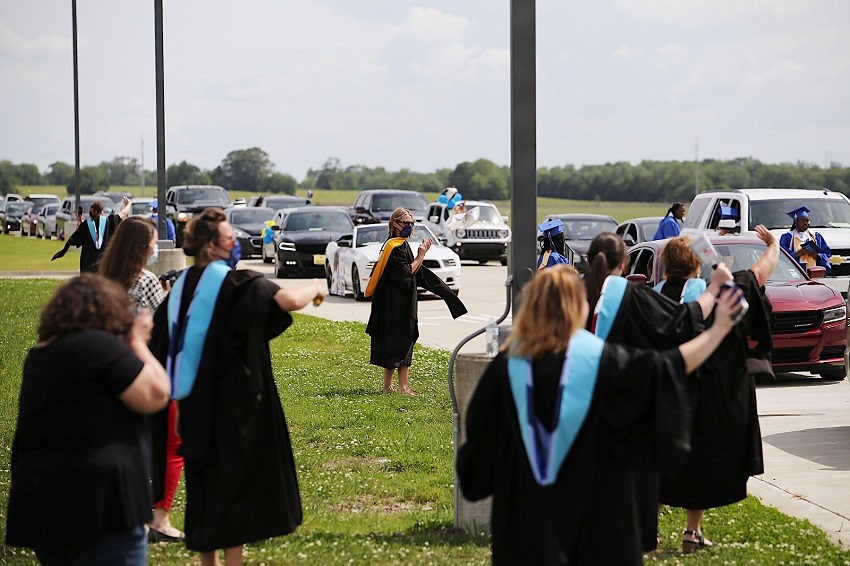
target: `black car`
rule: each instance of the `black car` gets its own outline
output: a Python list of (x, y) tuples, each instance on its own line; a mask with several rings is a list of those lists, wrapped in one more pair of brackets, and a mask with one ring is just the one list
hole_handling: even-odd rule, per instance
[(186, 223), (196, 214), (203, 212), (206, 208), (217, 207), (226, 210), (232, 208), (232, 202), (228, 192), (223, 187), (212, 185), (185, 185), (170, 187), (166, 193), (166, 215), (175, 225), (176, 247), (182, 247)]
[(261, 234), (266, 222), (272, 220), (275, 210), (268, 208), (260, 208), (256, 207), (244, 208), (233, 208), (226, 211), (227, 220), (233, 227), (234, 234), (240, 244), (243, 258), (247, 258), (253, 255), (261, 253), (263, 238)]
[(608, 215), (573, 213), (559, 214), (548, 215), (542, 220), (545, 222), (556, 219), (562, 220), (564, 235), (567, 247), (567, 258), (576, 269), (583, 273), (586, 268), (587, 253), (591, 242), (596, 235), (605, 232), (615, 232), (618, 224), (614, 218)]
[(252, 200), (250, 207), (265, 207), (274, 210), (307, 206), (312, 205), (312, 202), (308, 198), (285, 195), (277, 196), (261, 195)]
[(0, 220), (2, 220), (2, 232), (8, 234), (12, 231), (18, 231), (21, 227), (21, 218), (25, 211), (30, 207), (32, 203), (17, 201), (11, 201), (6, 203), (0, 213)]
[(663, 217), (643, 217), (626, 220), (616, 228), (616, 234), (621, 236), (628, 247), (641, 243), (653, 240), (654, 236)]
[(275, 249), (274, 260), (276, 277), (282, 278), (292, 275), (312, 277), (325, 277), (325, 251), (328, 243), (337, 240), (345, 235), (353, 235), (354, 224), (346, 212), (335, 207), (310, 206), (285, 210), (275, 237)]
[(403, 190), (379, 189), (368, 189), (360, 192), (356, 198), (353, 208), (353, 220), (358, 224), (366, 222), (388, 221), (393, 211), (397, 208), (402, 207), (408, 209), (416, 221), (421, 222), (425, 220), (428, 210), (429, 204), (426, 198), (419, 192)]

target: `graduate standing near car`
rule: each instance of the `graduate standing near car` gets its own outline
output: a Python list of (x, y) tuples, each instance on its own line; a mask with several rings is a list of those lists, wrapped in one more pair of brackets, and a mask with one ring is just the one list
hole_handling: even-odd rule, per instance
[(541, 223), (538, 227), (542, 234), (538, 239), (542, 244), (543, 252), (538, 259), (537, 266), (537, 270), (539, 270), (556, 265), (569, 265), (569, 261), (566, 257), (565, 244), (565, 240), (562, 226), (563, 222), (559, 219), (553, 220)]
[(692, 372), (717, 347), (732, 327), (730, 314), (737, 311), (738, 291), (727, 291), (718, 300), (717, 316), (712, 327), (681, 346), (663, 352), (631, 349), (606, 342), (583, 329), (589, 311), (582, 280), (571, 266), (557, 266), (540, 271), (523, 291), (523, 299), (509, 339), (485, 371), (470, 402), (465, 419), (468, 440), (458, 453), (457, 469), (463, 496), (472, 501), (492, 495), (492, 556), (494, 564), (640, 565), (642, 561), (635, 488), (631, 472), (635, 459), (634, 443), (654, 446), (655, 450), (640, 457), (664, 469), (670, 452), (678, 451), (679, 432), (688, 426), (688, 397), (685, 374)]
[(681, 230), (680, 223), (684, 217), (685, 213), (685, 205), (680, 202), (675, 202), (668, 210), (665, 216), (659, 224), (659, 226), (652, 240), (659, 240), (678, 236)]
[(398, 391), (403, 394), (419, 395), (409, 387), (409, 370), (412, 363), (413, 348), (418, 338), (418, 305), (417, 288), (420, 287), (439, 295), (447, 304), (454, 319), (468, 312), (465, 306), (440, 278), (423, 265), (425, 255), (432, 244), (432, 239), (422, 240), (415, 257), (407, 241), (413, 236), (415, 220), (409, 210), (397, 207), (392, 213), (388, 226), (388, 238), (382, 247), (381, 254), (373, 269), (365, 293), (365, 297), (373, 297), (370, 316), (366, 329), (371, 338), (370, 363), (384, 368), (383, 392), (387, 393), (396, 391), (392, 386), (393, 374), (398, 371)]
[(805, 269), (816, 266), (825, 267), (827, 276), (831, 273), (831, 265), (829, 260), (831, 253), (829, 246), (820, 234), (809, 229), (810, 223), (809, 214), (811, 210), (804, 206), (787, 213), (793, 222), (789, 231), (780, 237), (780, 246), (790, 253), (801, 266)]

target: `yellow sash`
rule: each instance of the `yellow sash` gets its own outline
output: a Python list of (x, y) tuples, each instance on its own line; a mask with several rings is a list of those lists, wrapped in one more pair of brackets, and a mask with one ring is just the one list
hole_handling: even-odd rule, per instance
[(373, 269), (366, 289), (364, 294), (366, 298), (373, 296), (378, 283), (382, 275), (391, 252), (398, 246), (406, 242), (405, 238), (396, 237), (388, 240), (383, 247), (380, 257)]
[[(814, 257), (807, 255), (797, 258), (800, 262), (806, 264), (806, 268), (810, 268), (816, 266), (816, 261)], [(802, 245), (805, 242), (800, 238), (795, 236), (793, 239), (793, 251), (796, 252), (800, 250)], [(804, 233), (809, 237), (806, 241), (810, 240), (814, 242), (815, 241), (809, 232)], [(799, 234), (801, 232), (796, 232)]]

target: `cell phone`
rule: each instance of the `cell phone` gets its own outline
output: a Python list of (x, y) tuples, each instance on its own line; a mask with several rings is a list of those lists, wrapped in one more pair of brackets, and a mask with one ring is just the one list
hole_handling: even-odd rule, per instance
[[(742, 320), (747, 313), (749, 308), (749, 304), (742, 290), (742, 293), (739, 302), (742, 306), (741, 310), (735, 316), (732, 320), (733, 324), (736, 325)], [(718, 296), (719, 297), (726, 288), (741, 290), (739, 286), (731, 281), (727, 281), (722, 286)]]
[(179, 277), (182, 274), (183, 270), (173, 270), (173, 269), (166, 272), (159, 276), (159, 279), (162, 283), (169, 282), (169, 284), (173, 286), (176, 281)]

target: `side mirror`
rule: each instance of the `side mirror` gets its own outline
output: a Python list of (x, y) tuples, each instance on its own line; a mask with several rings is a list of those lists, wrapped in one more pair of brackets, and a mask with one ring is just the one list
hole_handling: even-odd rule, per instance
[(814, 266), (807, 269), (808, 274), (811, 279), (817, 279), (824, 278), (826, 274), (826, 268), (821, 266)]
[(439, 221), (439, 215), (431, 215), (433, 216), (429, 216), (428, 219), (429, 222), (437, 224)]
[(626, 277), (626, 278), (629, 282), (633, 282), (642, 284), (646, 284), (647, 279), (645, 274), (631, 274)]
[(508, 223), (509, 217), (507, 215), (503, 215), (504, 216), (501, 216), (502, 221), (506, 224)]
[(718, 230), (721, 230), (739, 232), (740, 230), (740, 226), (737, 226), (735, 220), (731, 219), (721, 219), (718, 224)]
[(281, 229), (279, 225), (275, 224), (274, 224), (270, 227), (272, 231), (280, 231)]
[(352, 243), (350, 239), (346, 240), (347, 239), (341, 239), (337, 241), (337, 243), (338, 247), (343, 248), (350, 248), (352, 247)]
[(365, 207), (359, 206), (355, 208), (355, 212), (359, 214), (365, 214), (367, 211)]
[(623, 236), (624, 243), (629, 247), (630, 247), (636, 244), (634, 238), (631, 234), (627, 234)]

